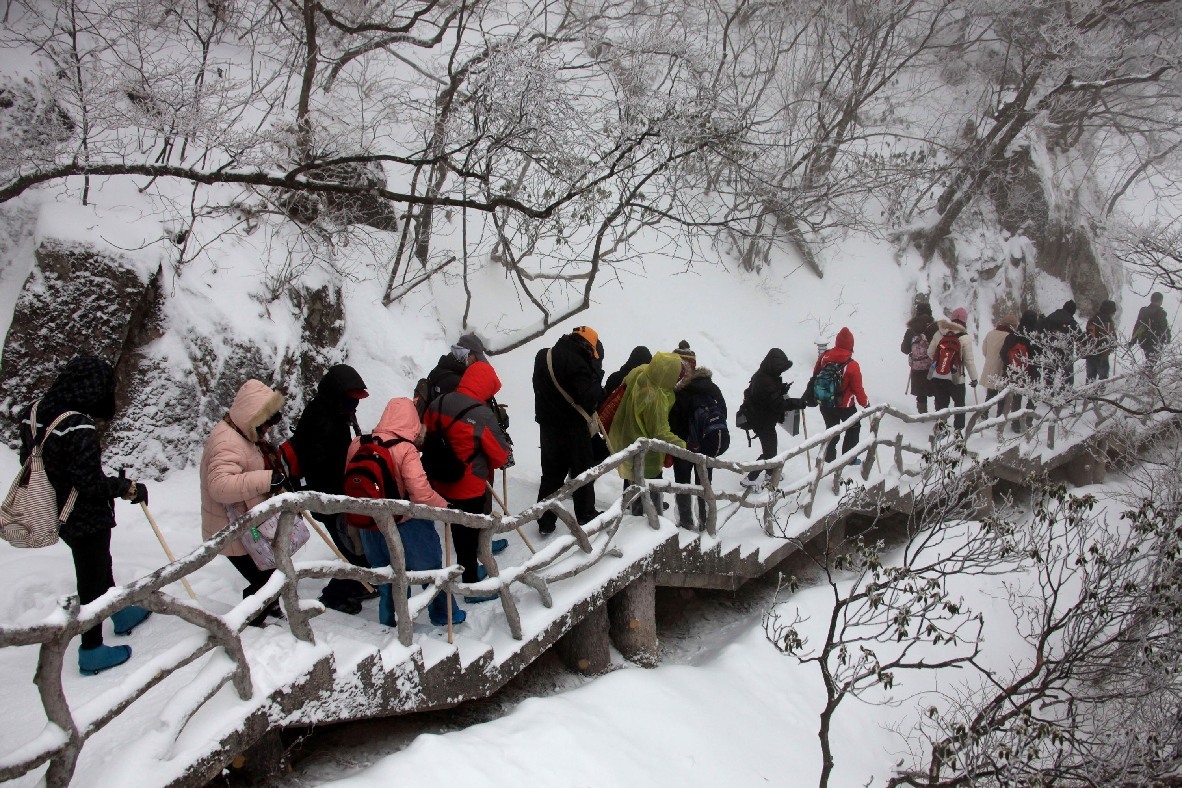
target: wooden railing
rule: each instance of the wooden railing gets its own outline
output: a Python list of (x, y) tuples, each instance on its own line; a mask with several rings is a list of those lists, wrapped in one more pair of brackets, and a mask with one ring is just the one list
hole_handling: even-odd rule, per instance
[[(128, 585), (117, 587), (84, 607), (72, 596), (57, 613), (36, 626), (0, 627), (0, 648), (38, 646), (40, 654), (34, 678), (48, 723), (36, 739), (0, 756), (0, 781), (15, 778), (48, 762), (47, 785), (68, 785), (84, 743), (160, 682), (213, 649), (222, 649), (231, 666), (213, 681), (189, 691), (181, 708), (170, 711), (175, 732), (219, 689), (229, 682), (241, 699), (251, 698), (253, 687), (241, 635), (248, 622), (280, 598), (292, 636), (300, 641), (315, 642), (310, 620), (324, 611), (318, 603), (299, 599), (298, 581), (308, 578), (349, 578), (373, 584), (392, 583), (399, 643), (412, 645), (413, 621), (437, 593), (498, 595), (511, 636), (523, 638), (520, 613), (509, 589), (517, 582), (536, 591), (545, 607), (552, 607), (551, 585), (577, 575), (605, 558), (623, 555), (613, 542), (633, 501), (639, 498), (648, 527), (659, 528), (659, 513), (647, 491), (651, 489), (702, 497), (706, 502), (705, 532), (717, 536), (720, 501), (763, 511), (761, 522), (769, 535), (771, 507), (785, 495), (803, 493), (800, 509), (808, 518), (827, 479), (836, 493), (855, 460), (861, 458), (860, 478), (867, 481), (878, 464), (879, 448), (886, 449), (901, 478), (917, 472), (906, 460), (906, 454), (920, 457), (932, 447), (933, 435), (924, 446), (906, 442), (902, 429), (884, 429), (884, 423), (919, 424), (942, 422), (959, 413), (965, 414), (964, 444), (992, 428), (1003, 441), (1006, 424), (1033, 413), (1022, 409), (992, 417), (988, 413), (1009, 395), (1008, 390), (984, 403), (920, 415), (905, 413), (887, 404), (873, 406), (768, 460), (741, 462), (705, 457), (660, 441), (644, 438), (569, 481), (553, 495), (514, 514), (477, 515), (394, 500), (367, 500), (309, 492), (280, 494), (242, 516), (186, 556)], [(101, 709), (71, 710), (61, 679), (70, 640), (131, 603), (193, 624), (204, 633), (181, 641), (130, 677), (133, 686)], [(215, 560), (222, 548), (276, 513), (281, 513), (276, 540), (276, 571), (262, 589), (221, 617), (161, 590)], [(288, 545), (295, 522), (308, 510), (324, 514), (352, 513), (373, 516), (390, 549), (391, 565), (376, 570), (336, 561), (293, 562)], [(489, 576), (476, 584), (462, 583), (459, 565), (430, 571), (408, 571), (396, 521), (403, 516), (465, 525), (479, 530), (478, 555)], [(625, 460), (641, 468), (648, 452), (668, 453), (695, 464), (702, 484), (678, 484), (661, 479), (643, 480), (625, 490), (603, 514), (582, 525), (563, 505), (576, 490), (614, 473)], [(567, 529), (520, 565), (501, 567), (492, 553), (492, 539), (539, 519), (546, 512), (554, 512)], [(768, 486), (784, 495), (769, 496), (718, 488), (710, 479), (710, 470), (742, 475), (757, 470), (769, 472)], [(1083, 416), (1060, 405), (1041, 417), (1050, 445)], [(857, 445), (828, 464), (821, 459), (826, 444), (858, 423), (868, 427)], [(817, 453), (815, 469), (784, 484), (785, 467), (798, 457)], [(407, 590), (425, 584), (427, 588), (408, 597)]]

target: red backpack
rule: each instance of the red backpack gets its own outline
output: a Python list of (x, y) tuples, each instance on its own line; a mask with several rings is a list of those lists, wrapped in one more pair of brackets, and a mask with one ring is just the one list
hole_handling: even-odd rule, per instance
[[(392, 475), (393, 459), (389, 448), (398, 443), (407, 441), (401, 437), (385, 441), (371, 434), (361, 436), (359, 447), (346, 466), (343, 485), (344, 493), (352, 497), (376, 499), (404, 499), (403, 494)], [(347, 513), (345, 519), (347, 524), (361, 529), (372, 530), (377, 528), (375, 521), (369, 516)]]
[(1024, 372), (1027, 368), (1029, 364), (1029, 353), (1026, 345), (1021, 342), (1015, 342), (1011, 346), (1007, 353), (1006, 362), (1009, 369)]
[(960, 338), (963, 334), (949, 332), (944, 334), (938, 343), (929, 376), (929, 378), (950, 380), (960, 372), (962, 362)]
[(605, 434), (609, 433), (612, 422), (625, 393), (626, 385), (622, 383), (609, 394), (600, 407), (597, 412), (599, 420)]

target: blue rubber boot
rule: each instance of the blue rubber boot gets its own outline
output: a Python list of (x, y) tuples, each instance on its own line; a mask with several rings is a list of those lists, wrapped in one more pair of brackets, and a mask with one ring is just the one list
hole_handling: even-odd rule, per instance
[(491, 543), (491, 552), (495, 555), (502, 553), (508, 546), (508, 539), (494, 539)]
[(115, 612), (111, 617), (116, 635), (128, 635), (151, 615), (150, 611), (139, 606), (130, 605)]
[(100, 645), (90, 649), (79, 648), (79, 670), (84, 675), (94, 675), (124, 663), (130, 659), (132, 652), (131, 648), (125, 645), (117, 646)]
[[(464, 601), (469, 604), (476, 604), (500, 598), (498, 593), (494, 593), (489, 595), (481, 595), (465, 596)], [(488, 577), (487, 569), (483, 566), (477, 565), (477, 582), (482, 581)]]
[[(439, 592), (431, 602), (429, 606), (429, 620), (433, 626), (442, 627), (447, 626), (447, 595)], [(452, 602), (452, 625), (463, 623), (466, 619), (466, 612), (460, 608), (453, 597)]]

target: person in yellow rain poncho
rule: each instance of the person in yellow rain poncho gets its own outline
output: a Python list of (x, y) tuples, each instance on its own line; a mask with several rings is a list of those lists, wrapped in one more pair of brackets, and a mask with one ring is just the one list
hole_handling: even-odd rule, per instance
[[(686, 442), (673, 433), (669, 424), (669, 413), (675, 401), (675, 386), (681, 374), (681, 359), (677, 354), (660, 352), (654, 355), (652, 361), (631, 371), (625, 379), (625, 393), (612, 422), (609, 436), (611, 445), (616, 452), (630, 445), (638, 438), (645, 437), (665, 441), (684, 448)], [(660, 478), (667, 455), (651, 451), (644, 459), (643, 478)], [(625, 489), (641, 478), (631, 459), (619, 465), (619, 472), (625, 481)], [(642, 512), (640, 500), (636, 498), (632, 505), (632, 513), (639, 516)], [(653, 493), (652, 497), (658, 512), (663, 511), (659, 493)]]

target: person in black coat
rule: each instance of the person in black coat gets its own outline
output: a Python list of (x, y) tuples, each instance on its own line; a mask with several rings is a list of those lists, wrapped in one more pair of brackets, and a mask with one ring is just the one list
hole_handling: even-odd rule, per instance
[[(669, 415), (670, 428), (677, 436), (687, 441), (687, 448), (696, 451), (697, 447), (689, 446), (690, 426), (696, 408), (700, 402), (716, 401), (721, 405), (723, 418), (726, 414), (725, 399), (719, 387), (714, 383), (712, 371), (705, 367), (698, 367), (695, 352), (683, 341), (675, 352), (683, 358), (683, 376), (675, 388), (675, 401)], [(699, 530), (695, 526), (691, 500), (694, 496), (679, 493), (675, 497), (678, 515), (678, 525), (689, 530)], [(696, 485), (703, 483), (695, 464), (675, 456), (673, 463), (674, 481), (683, 485), (690, 482), (692, 470)], [(698, 514), (699, 524), (704, 524), (706, 519), (706, 500), (698, 497)], [(712, 479), (712, 468), (707, 467), (707, 478)]]
[[(1040, 332), (1040, 318), (1035, 310), (1027, 310), (1022, 314), (1017, 328), (1004, 339), (1001, 350), (1003, 370), (1007, 378), (1021, 385), (1029, 385), (1038, 380), (1037, 365), (1038, 347), (1035, 341)], [(1014, 412), (1022, 408), (1021, 394), (1011, 394), (1006, 412)], [(1020, 432), (1023, 427), (1021, 420), (1014, 420), (1011, 426), (1014, 432)], [(1036, 405), (1032, 396), (1027, 398), (1027, 407), (1032, 411)], [(1034, 415), (1030, 415), (1025, 418), (1026, 427), (1032, 426)]]
[[(316, 395), (306, 406), (290, 440), (303, 481), (302, 488), (337, 495), (344, 494), (343, 485), (347, 451), (352, 439), (351, 431), (359, 401), (368, 396), (364, 381), (354, 368), (346, 364), (337, 364), (330, 368), (319, 382)], [(369, 596), (360, 581), (333, 577), (321, 592), (320, 601), (327, 607), (349, 614), (361, 612), (361, 600)], [(328, 515), (316, 513), (314, 517), (324, 523), (338, 549), (353, 565), (368, 567), (368, 563), (348, 535), (343, 515)]]
[[(532, 380), (535, 397), (535, 420), (539, 425), (541, 476), (538, 495), (539, 501), (548, 497), (561, 487), (568, 477), (575, 477), (593, 465), (592, 441), (587, 421), (603, 398), (598, 371), (603, 367), (598, 356), (598, 334), (590, 327), (579, 327), (558, 339), (553, 348), (540, 350), (535, 359)], [(586, 484), (572, 495), (576, 519), (584, 523), (597, 516), (593, 484)], [(555, 531), (557, 517), (552, 511), (539, 518), (539, 530), (544, 536)], [(555, 385), (555, 379), (578, 407), (572, 406)], [(552, 378), (547, 361), (549, 355), (555, 372)]]
[(646, 346), (635, 346), (624, 365), (618, 370), (609, 375), (604, 383), (602, 391), (602, 399), (605, 399), (623, 383), (628, 373), (637, 367), (652, 361), (652, 353)]
[[(761, 453), (758, 459), (768, 459), (777, 455), (778, 447), (776, 427), (783, 419), (789, 408), (790, 401), (787, 397), (787, 386), (781, 381), (781, 375), (793, 366), (782, 349), (772, 348), (764, 358), (745, 391), (742, 407), (746, 415), (750, 430), (754, 432), (760, 441)], [(762, 471), (752, 471), (743, 482), (744, 486), (756, 486)]]
[(1058, 375), (1067, 385), (1074, 385), (1074, 363), (1079, 355), (1079, 347), (1085, 339), (1083, 332), (1075, 318), (1077, 307), (1073, 300), (1067, 300), (1062, 307), (1045, 316), (1042, 321), (1042, 338), (1041, 359), (1044, 383), (1053, 384)]
[[(909, 388), (916, 401), (917, 413), (924, 414), (928, 412), (928, 398), (935, 396), (935, 388), (932, 381), (927, 377), (931, 360), (926, 354), (927, 348), (939, 329), (933, 318), (931, 306), (928, 302), (921, 301), (915, 305), (914, 316), (907, 322), (904, 336), (900, 348), (903, 353), (908, 354), (910, 364), (912, 352), (916, 353), (915, 360), (916, 364), (925, 363), (922, 368), (911, 368), (909, 375)], [(920, 347), (924, 353), (919, 354)]]
[[(136, 503), (147, 502), (147, 487), (123, 477), (106, 475), (101, 464), (101, 448), (95, 419), (108, 420), (115, 414), (115, 372), (106, 360), (91, 356), (80, 356), (65, 364), (43, 398), (25, 408), (20, 417), (20, 459), (23, 464), (37, 443), (43, 441), (42, 453), (46, 474), (55, 491), (59, 510), (65, 508), (72, 490), (78, 491), (73, 507), (60, 528), (60, 537), (69, 547), (73, 556), (79, 601), (84, 604), (94, 601), (114, 586), (111, 551), (111, 531), (116, 525), (113, 499), (121, 497)], [(78, 664), (83, 674), (90, 675), (126, 662), (131, 656), (130, 646), (104, 646), (101, 624), (82, 633)], [(127, 634), (150, 615), (147, 610), (130, 605), (112, 615), (116, 634)], [(47, 436), (46, 429), (61, 415), (69, 411), (76, 412), (64, 418)]]
[(469, 333), (460, 337), (456, 344), (452, 346), (449, 352), (441, 356), (435, 367), (427, 376), (428, 386), (428, 400), (424, 407), (439, 396), (455, 390), (468, 366), (476, 361), (489, 362), (483, 341), (475, 333)]

